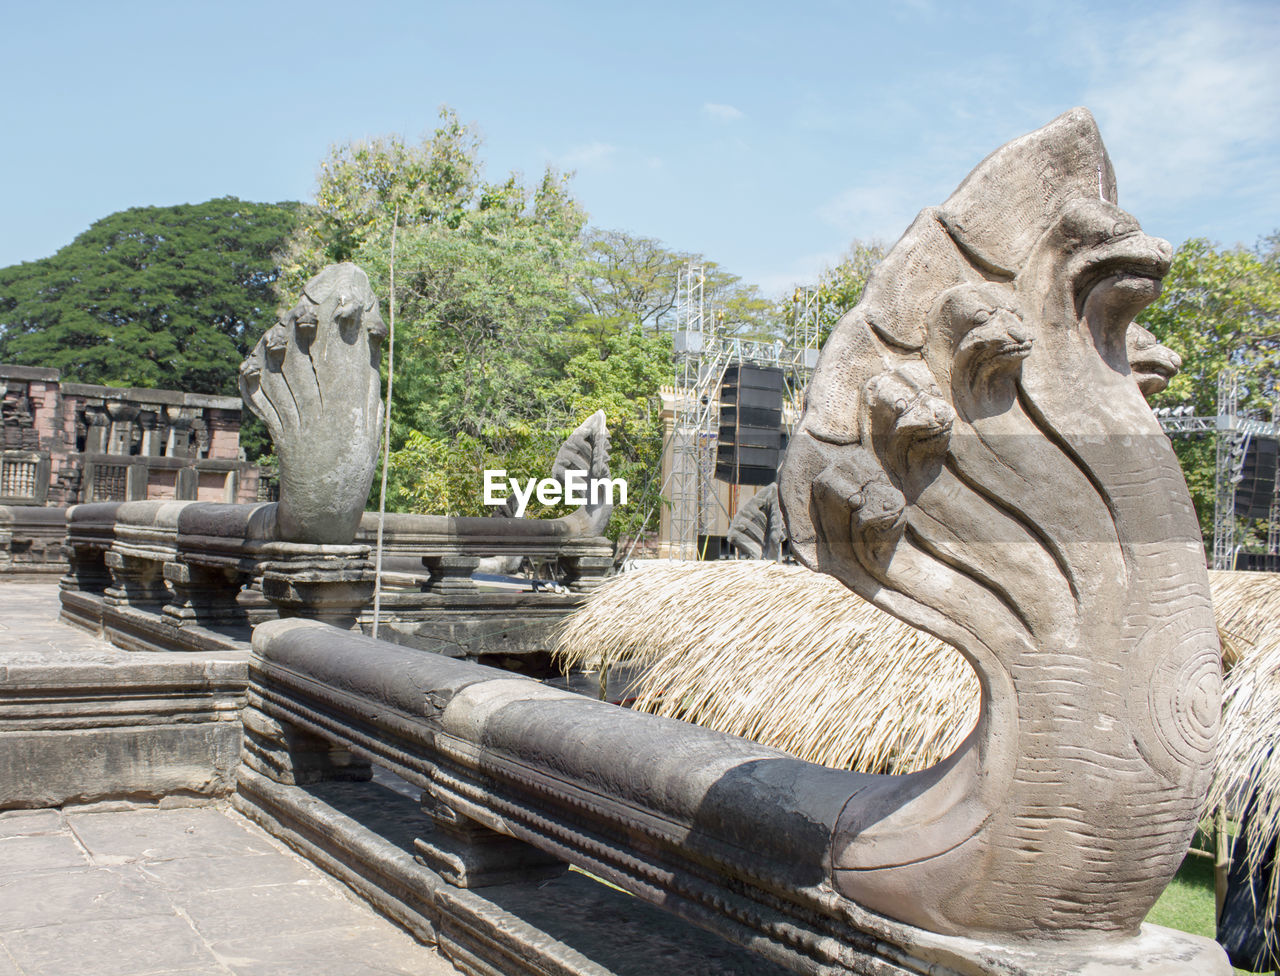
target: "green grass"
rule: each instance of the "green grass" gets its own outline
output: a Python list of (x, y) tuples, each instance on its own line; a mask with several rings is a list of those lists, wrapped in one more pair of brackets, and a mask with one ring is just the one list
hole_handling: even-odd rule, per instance
[[(1215, 907), (1213, 863), (1208, 859), (1189, 854), (1175, 877), (1148, 915), (1146, 921), (1212, 939), (1215, 935)], [(1234, 969), (1234, 973), (1247, 974), (1246, 970)]]

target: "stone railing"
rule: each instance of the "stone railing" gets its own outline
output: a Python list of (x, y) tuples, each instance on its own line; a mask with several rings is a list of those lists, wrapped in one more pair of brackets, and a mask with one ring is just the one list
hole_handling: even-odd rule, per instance
[[(459, 517), (401, 514), (385, 515), (383, 546), (384, 560), (419, 561), (429, 576), (423, 587), (424, 592), (439, 593), (474, 592), (472, 575), (487, 557), (534, 557), (557, 563), (561, 580), (572, 592), (588, 592), (598, 586), (613, 566), (614, 546), (607, 538), (581, 535), (581, 522), (572, 516), (553, 520)], [(365, 513), (355, 539), (371, 547), (376, 543), (377, 514)]]
[(64, 549), (67, 509), (41, 506), (0, 505), (0, 575), (65, 573), (67, 565)]
[[(423, 791), (423, 815), (417, 829), (418, 882), (401, 878), (398, 890), (468, 889), (554, 876), (570, 864), (792, 970), (804, 973), (1064, 975), (1127, 961), (1141, 962), (1132, 972), (1215, 973), (1216, 945), (1147, 926), (1127, 939), (1005, 948), (985, 939), (933, 933), (865, 909), (830, 886), (831, 843), (845, 810), (888, 778), (814, 766), (776, 750), (676, 721), (636, 713), (482, 666), (421, 653), (306, 621), (276, 621), (255, 628), (239, 801), (267, 823), (293, 825), (316, 802), (284, 787), (327, 780), (368, 778), (370, 763), (387, 768)], [(357, 849), (358, 831), (314, 841), (333, 859)], [(437, 927), (457, 926), (447, 899), (436, 897)], [(373, 865), (351, 867), (369, 877)]]
[[(371, 556), (377, 517), (366, 515), (354, 542), (348, 545), (285, 542), (274, 538), (276, 506), (152, 500), (84, 504), (56, 511), (59, 542), (65, 517), (66, 573), (62, 581), (63, 617), (129, 648), (200, 649), (248, 641), (248, 625), (277, 616), (308, 616), (349, 629), (368, 624), (374, 577)], [(526, 595), (481, 593), (470, 577), (483, 557), (532, 556), (555, 561), (573, 595), (592, 590), (612, 567), (613, 549), (608, 539), (575, 536), (576, 521), (388, 515), (384, 535), (384, 565), (397, 563), (415, 572), (394, 577), (396, 585), (384, 603), (386, 621), (409, 621), (421, 632), (419, 646), (476, 644), (478, 653), (509, 647), (527, 650), (513, 632), (543, 648), (549, 629), (581, 599), (543, 597), (534, 606)], [(471, 621), (451, 619), (464, 610), (486, 619)], [(478, 630), (508, 635), (498, 642), (486, 641)], [(517, 628), (508, 618), (531, 617)], [(8, 531), (0, 513), (0, 533)]]

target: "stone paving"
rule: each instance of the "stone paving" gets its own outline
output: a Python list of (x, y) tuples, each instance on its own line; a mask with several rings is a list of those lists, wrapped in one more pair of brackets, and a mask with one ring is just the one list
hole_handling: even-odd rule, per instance
[(20, 583), (0, 582), (0, 664), (61, 663), (109, 663), (127, 660), (129, 653), (58, 619), (60, 608), (57, 583)]
[(0, 976), (350, 976), (397, 974), (456, 976), (451, 965), (234, 811), (222, 806), (76, 809), (0, 812)]
[[(420, 944), (345, 888), (224, 804), (208, 806), (109, 804), (0, 812), (0, 976), (386, 976), (392, 974), (455, 976), (456, 970), (431, 948)], [(7, 664), (119, 664), (139, 657), (58, 621), (57, 587), (49, 584), (0, 584), (0, 679)]]

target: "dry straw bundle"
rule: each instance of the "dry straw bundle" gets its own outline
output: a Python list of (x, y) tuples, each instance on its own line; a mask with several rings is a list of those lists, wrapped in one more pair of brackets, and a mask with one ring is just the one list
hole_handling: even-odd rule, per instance
[(563, 665), (591, 669), (624, 665), (646, 669), (627, 694), (637, 697), (634, 707), (742, 736), (827, 766), (873, 771), (907, 772), (929, 766), (950, 754), (976, 723), (979, 696), (976, 675), (956, 650), (871, 606), (834, 579), (802, 568), (754, 560), (704, 563), (663, 563), (611, 579), (567, 622), (556, 648)]
[[(869, 605), (832, 578), (798, 567), (752, 561), (657, 564), (610, 579), (567, 623), (556, 648), (565, 668), (600, 669), (626, 664), (642, 672), (628, 692), (638, 708), (749, 738), (823, 765), (877, 772), (906, 772), (924, 768), (948, 756), (975, 724), (979, 699), (976, 675), (956, 650)], [(1280, 605), (1280, 574), (1212, 573), (1211, 583), (1228, 662), (1262, 644)], [(1254, 682), (1274, 682), (1274, 701), (1247, 709), (1252, 726), (1228, 710), (1225, 742), (1280, 741), (1280, 677), (1280, 647), (1272, 643), (1268, 671)], [(1275, 818), (1280, 824), (1280, 768), (1276, 768)], [(1251, 752), (1243, 768), (1264, 762)], [(1265, 735), (1257, 726), (1269, 720), (1275, 727)]]
[(1252, 652), (1255, 646), (1280, 630), (1280, 574), (1256, 572), (1210, 572), (1210, 578), (1216, 619), (1222, 640), (1224, 665), (1229, 669), (1234, 667), (1238, 660)]
[[(1257, 875), (1280, 834), (1280, 614), (1280, 575), (1263, 573), (1214, 573), (1215, 609), (1224, 646), (1224, 659), (1234, 658), (1227, 676), (1224, 694), (1223, 728), (1214, 783), (1208, 801), (1209, 810), (1222, 806), (1233, 819), (1243, 815), (1245, 802), (1252, 802), (1253, 812), (1246, 826), (1247, 865), (1250, 873)], [(1280, 905), (1280, 871), (1263, 873), (1267, 905)], [(1270, 945), (1276, 946), (1274, 906), (1262, 913), (1267, 925), (1266, 935)]]

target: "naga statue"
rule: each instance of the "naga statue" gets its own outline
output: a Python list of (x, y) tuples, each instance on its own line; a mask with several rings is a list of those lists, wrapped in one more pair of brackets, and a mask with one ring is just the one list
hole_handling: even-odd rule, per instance
[(749, 559), (780, 560), (786, 539), (785, 527), (779, 502), (776, 481), (759, 490), (734, 515), (727, 532), (727, 542)]
[(244, 401), (268, 428), (280, 461), (280, 501), (270, 512), (275, 524), (261, 530), (265, 537), (291, 543), (347, 545), (354, 539), (372, 482), (383, 417), (379, 363), (381, 344), (388, 332), (366, 274), (352, 263), (328, 266), (306, 283), (298, 303), (267, 330), (240, 368), (240, 389)]
[(1143, 396), (1162, 388), (1181, 363), (1132, 319), (1159, 294), (1172, 250), (1118, 206), (1113, 169), (1091, 114), (1078, 108), (997, 150), (977, 166), (943, 205), (922, 211), (870, 279), (860, 304), (843, 317), (824, 348), (782, 468), (779, 490), (794, 553), (809, 567), (833, 575), (869, 602), (959, 648), (978, 675), (982, 699), (977, 726), (950, 759), (917, 774), (869, 778), (849, 800), (833, 834), (829, 868), (835, 890), (871, 910), (932, 932), (1028, 942), (1120, 939), (1132, 935), (1185, 856), (1210, 779), (1220, 717), (1221, 667), (1200, 532), (1179, 464)]

